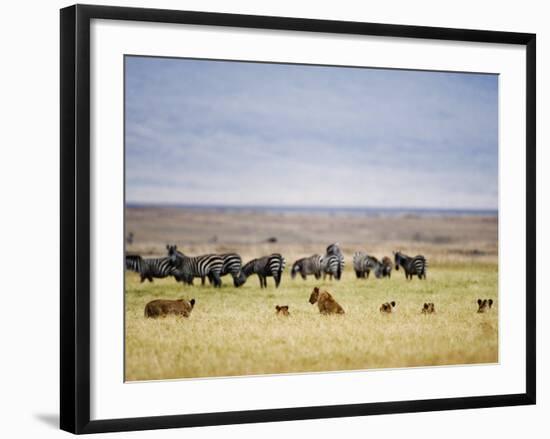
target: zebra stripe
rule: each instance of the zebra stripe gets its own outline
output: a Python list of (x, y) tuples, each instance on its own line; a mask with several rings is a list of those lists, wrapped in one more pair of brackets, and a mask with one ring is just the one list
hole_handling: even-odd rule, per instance
[(242, 273), (242, 260), (240, 256), (236, 253), (227, 253), (219, 255), (223, 259), (223, 264), (220, 276), (223, 276), (229, 274), (232, 276), (235, 288), (241, 286), (246, 280)]
[(326, 254), (322, 257), (321, 262), (322, 269), (323, 275), (323, 280), (325, 280), (327, 275), (331, 281), (333, 276), (338, 280), (340, 280), (344, 269), (344, 257), (338, 243), (333, 243), (328, 246), (326, 250)]
[(357, 278), (369, 278), (370, 272), (374, 271), (376, 278), (391, 277), (391, 261), (386, 256), (381, 262), (375, 257), (362, 252), (356, 252), (353, 257), (353, 262), (354, 268)]
[(134, 271), (135, 272), (140, 273), (143, 262), (143, 258), (139, 255), (126, 255), (125, 260), (126, 270)]
[(177, 246), (167, 246), (169, 258), (172, 262), (175, 268), (175, 276), (177, 280), (192, 285), (195, 277), (205, 278), (206, 276), (215, 287), (221, 287), (221, 281), (220, 277), (223, 265), (223, 259), (218, 255), (212, 254), (190, 257), (177, 250)]
[(146, 279), (153, 283), (153, 278), (163, 278), (174, 275), (174, 266), (171, 259), (169, 257), (144, 259), (138, 255), (126, 255), (126, 269), (140, 273), (141, 283)]
[(320, 279), (321, 275), (322, 268), (321, 261), (321, 256), (314, 254), (312, 256), (300, 259), (294, 262), (291, 271), (291, 276), (294, 280), (298, 272), (305, 281), (308, 275), (314, 275), (316, 279)]
[(397, 271), (400, 266), (405, 270), (406, 279), (412, 279), (414, 275), (417, 275), (419, 279), (426, 279), (427, 262), (425, 257), (423, 255), (419, 255), (411, 257), (399, 252), (395, 252), (394, 255), (395, 267)]
[(275, 281), (275, 286), (278, 287), (281, 280), (282, 273), (285, 267), (285, 260), (281, 254), (275, 253), (268, 256), (254, 259), (245, 264), (242, 268), (242, 272), (245, 278), (247, 278), (253, 274), (257, 274), (259, 278), (261, 288), (267, 287), (267, 277), (273, 277)]
[(326, 255), (321, 258), (321, 264), (323, 275), (323, 279), (324, 281), (328, 275), (331, 281), (333, 276), (338, 280), (342, 279), (341, 278), (344, 267), (344, 263), (343, 256), (331, 255)]

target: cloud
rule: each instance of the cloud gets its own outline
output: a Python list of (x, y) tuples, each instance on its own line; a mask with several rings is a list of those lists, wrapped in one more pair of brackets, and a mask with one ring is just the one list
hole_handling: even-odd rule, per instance
[(126, 57), (126, 168), (127, 200), (133, 202), (259, 205), (444, 207), (496, 208), (498, 197), (498, 76), (487, 75), (207, 61)]

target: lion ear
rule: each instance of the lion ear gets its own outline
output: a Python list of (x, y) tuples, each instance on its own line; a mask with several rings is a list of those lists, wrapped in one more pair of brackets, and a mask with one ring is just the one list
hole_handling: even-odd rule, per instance
[(481, 305), (482, 304), (482, 300), (480, 299), (477, 300), (478, 305)]
[(392, 301), (391, 304), (392, 307), (395, 307), (396, 306), (396, 302), (394, 301)]
[(489, 306), (490, 307), (491, 307), (493, 303), (493, 300), (491, 299), (490, 298), (488, 302)]
[(424, 304), (423, 308), (426, 309), (428, 308), (428, 303), (424, 303)]
[(191, 306), (194, 307), (195, 301), (195, 300), (193, 297), (190, 301)]
[(282, 308), (278, 305), (276, 305), (275, 309), (278, 311)]
[(319, 287), (314, 287), (314, 292), (317, 293), (319, 292)]

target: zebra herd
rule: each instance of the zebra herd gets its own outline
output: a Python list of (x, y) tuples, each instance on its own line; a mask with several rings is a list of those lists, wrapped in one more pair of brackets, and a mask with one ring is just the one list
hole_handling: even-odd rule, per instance
[[(178, 281), (192, 286), (195, 278), (200, 278), (203, 286), (207, 278), (214, 287), (221, 287), (223, 275), (231, 275), (235, 287), (241, 287), (251, 275), (257, 275), (260, 281), (260, 288), (267, 288), (267, 277), (273, 277), (276, 288), (280, 285), (285, 265), (285, 259), (279, 252), (254, 259), (243, 265), (241, 256), (236, 253), (210, 254), (198, 256), (189, 256), (178, 250), (176, 245), (166, 245), (167, 256), (160, 258), (143, 258), (139, 255), (131, 254), (126, 255), (126, 269), (139, 273), (141, 282), (148, 280), (152, 283), (154, 278), (164, 278), (172, 276)], [(425, 257), (421, 255), (410, 257), (400, 252), (394, 252), (394, 262), (387, 256), (380, 261), (376, 258), (363, 252), (356, 252), (353, 258), (353, 267), (357, 278), (368, 278), (371, 270), (377, 278), (391, 277), (393, 264), (396, 270), (403, 267), (407, 281), (416, 276), (420, 279), (426, 279), (427, 262)], [(328, 245), (323, 255), (316, 254), (296, 260), (291, 269), (291, 278), (295, 278), (298, 274), (305, 280), (311, 274), (317, 279), (325, 278), (340, 280), (344, 270), (344, 256), (338, 244)]]

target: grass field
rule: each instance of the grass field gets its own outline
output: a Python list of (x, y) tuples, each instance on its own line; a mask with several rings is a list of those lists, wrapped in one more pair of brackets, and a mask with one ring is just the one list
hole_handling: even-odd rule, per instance
[[(260, 290), (257, 276), (252, 276), (242, 288), (233, 288), (230, 277), (224, 277), (224, 286), (220, 289), (200, 285), (200, 279), (195, 279), (195, 286), (183, 286), (171, 278), (140, 284), (138, 274), (126, 272), (126, 338), (125, 349), (126, 381), (287, 373), (483, 363), (498, 362), (498, 308), (497, 291), (498, 275), (497, 262), (442, 258), (430, 264), (426, 282), (415, 279), (407, 282), (402, 271), (393, 271), (391, 279), (356, 280), (348, 255), (346, 269), (341, 281), (316, 281), (312, 276), (305, 282), (301, 278), (291, 279), (288, 270), (293, 258), (288, 258), (281, 286), (276, 290), (272, 278), (268, 278), (268, 289)], [(197, 302), (189, 319), (170, 317), (158, 319), (144, 319), (144, 307), (147, 301), (156, 299), (195, 298)], [(346, 310), (344, 316), (321, 316), (316, 305), (309, 305), (308, 298), (314, 286), (325, 287)], [(490, 313), (477, 314), (477, 298), (492, 298), (496, 302)], [(382, 302), (397, 301), (396, 311), (390, 315), (383, 315), (378, 311)], [(436, 315), (423, 315), (419, 312), (424, 302), (435, 302)], [(290, 317), (276, 317), (275, 305), (290, 305)]]

